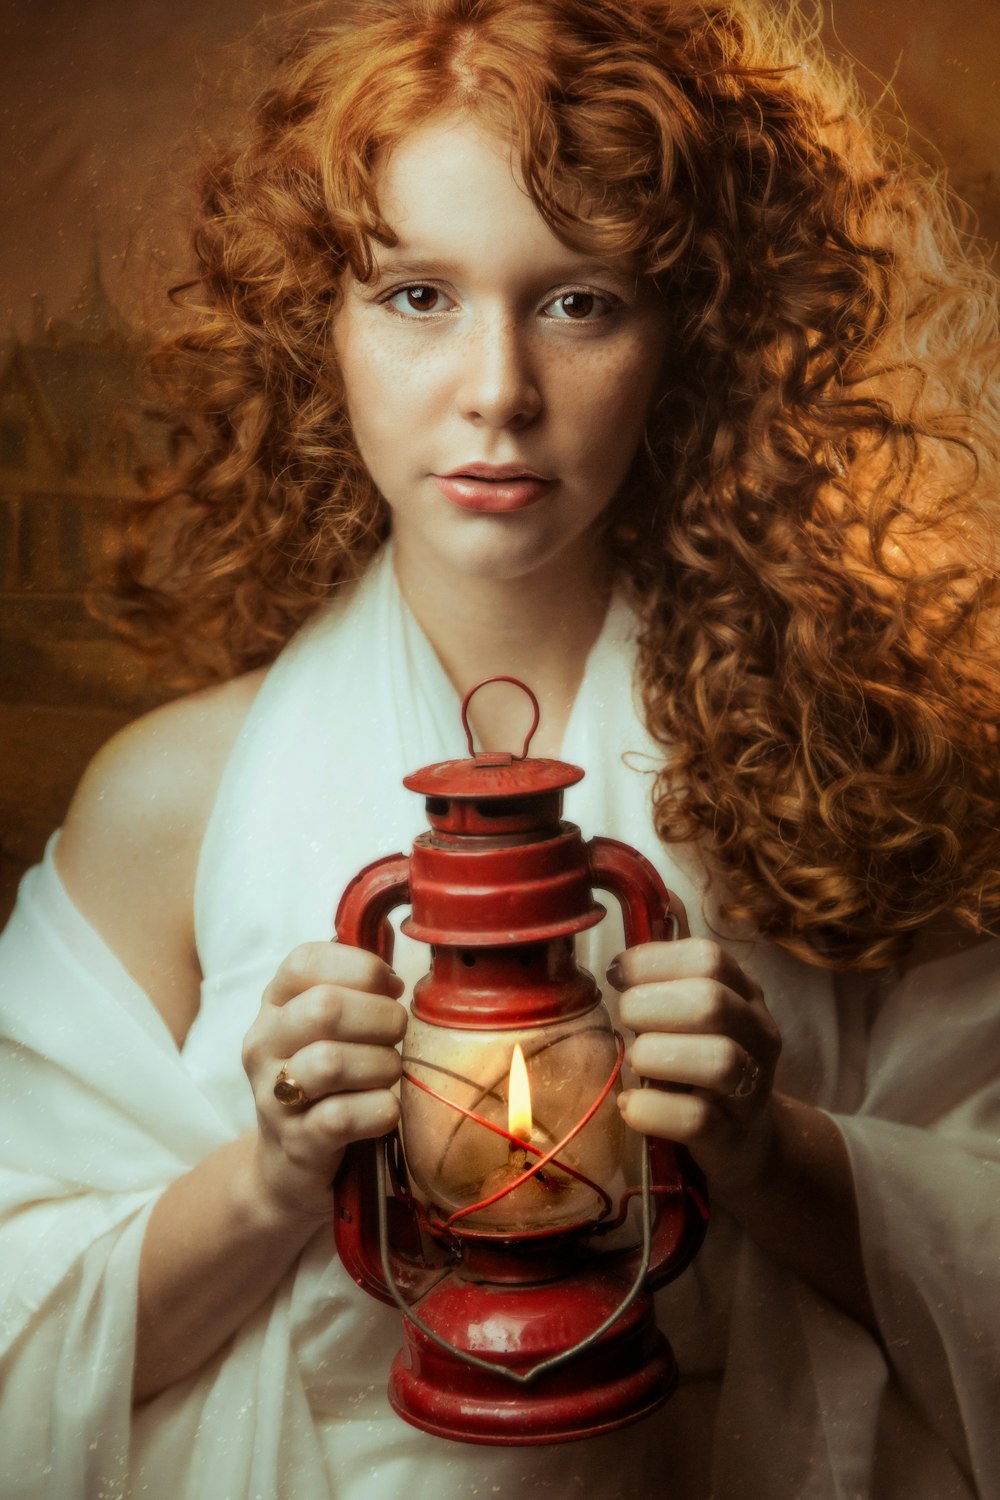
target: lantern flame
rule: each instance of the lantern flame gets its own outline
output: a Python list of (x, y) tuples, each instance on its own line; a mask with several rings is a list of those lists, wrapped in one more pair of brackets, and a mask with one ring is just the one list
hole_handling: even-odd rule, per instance
[(520, 1044), (515, 1044), (510, 1069), (508, 1099), (508, 1129), (510, 1134), (526, 1142), (531, 1140), (533, 1123), (532, 1115), (530, 1089), (525, 1061)]

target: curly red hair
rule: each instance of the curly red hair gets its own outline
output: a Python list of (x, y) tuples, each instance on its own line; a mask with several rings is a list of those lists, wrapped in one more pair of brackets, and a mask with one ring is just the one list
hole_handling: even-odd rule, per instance
[(994, 282), (952, 228), (940, 194), (870, 120), (854, 90), (797, 22), (760, 3), (682, 0), (372, 0), (302, 38), (258, 102), (244, 140), (205, 171), (195, 245), (199, 269), (190, 325), (158, 355), (170, 407), (196, 439), (184, 471), (144, 502), (141, 538), (120, 570), (119, 625), (150, 654), (171, 654), (190, 683), (265, 664), (331, 589), (360, 573), (389, 530), (386, 509), (356, 454), (329, 339), (344, 271), (370, 275), (372, 241), (393, 242), (374, 192), (378, 162), (417, 124), (446, 111), (469, 110), (511, 141), (530, 195), (552, 230), (576, 247), (633, 259), (676, 308), (670, 382), (657, 401), (629, 479), (608, 520), (608, 536), (641, 619), (640, 672), (648, 725), (666, 754), (654, 791), (655, 824), (664, 841), (695, 840), (722, 883), (724, 916), (751, 925), (813, 963), (876, 969), (903, 955), (915, 931), (945, 912), (981, 929), (1000, 909), (996, 636), (997, 309)]

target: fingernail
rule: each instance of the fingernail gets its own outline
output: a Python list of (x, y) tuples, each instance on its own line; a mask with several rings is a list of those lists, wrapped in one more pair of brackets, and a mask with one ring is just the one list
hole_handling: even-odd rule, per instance
[(615, 988), (621, 990), (625, 983), (619, 955), (614, 958), (606, 973), (607, 981)]

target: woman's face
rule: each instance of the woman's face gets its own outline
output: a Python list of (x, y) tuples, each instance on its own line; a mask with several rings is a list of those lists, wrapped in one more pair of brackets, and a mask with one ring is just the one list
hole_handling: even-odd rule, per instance
[(634, 455), (663, 364), (667, 339), (664, 306), (649, 283), (638, 283), (626, 264), (601, 261), (564, 245), (555, 237), (515, 178), (508, 148), (467, 116), (452, 116), (416, 129), (386, 160), (377, 183), (381, 211), (399, 239), (395, 248), (375, 247), (378, 274), (370, 285), (349, 278), (335, 322), (335, 345), (358, 449), (391, 510), (399, 566), (484, 578), (515, 579), (542, 569), (557, 577), (595, 545), (595, 523), (618, 490)]

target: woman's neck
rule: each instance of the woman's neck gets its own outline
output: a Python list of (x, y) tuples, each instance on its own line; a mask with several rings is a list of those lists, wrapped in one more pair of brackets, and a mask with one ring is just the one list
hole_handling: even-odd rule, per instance
[[(539, 728), (532, 741), (531, 754), (557, 757), (590, 650), (601, 630), (611, 591), (610, 569), (605, 554), (592, 544), (575, 549), (573, 558), (564, 554), (549, 568), (512, 579), (482, 578), (443, 568), (435, 559), (418, 559), (404, 548), (396, 548), (396, 572), (403, 595), (435, 650), (456, 690), (463, 695), (476, 683), (494, 675), (514, 676), (527, 684), (538, 698), (541, 712)], [(501, 687), (478, 695), (469, 712), (478, 747), (519, 749), (527, 726), (525, 699), (516, 689)]]

